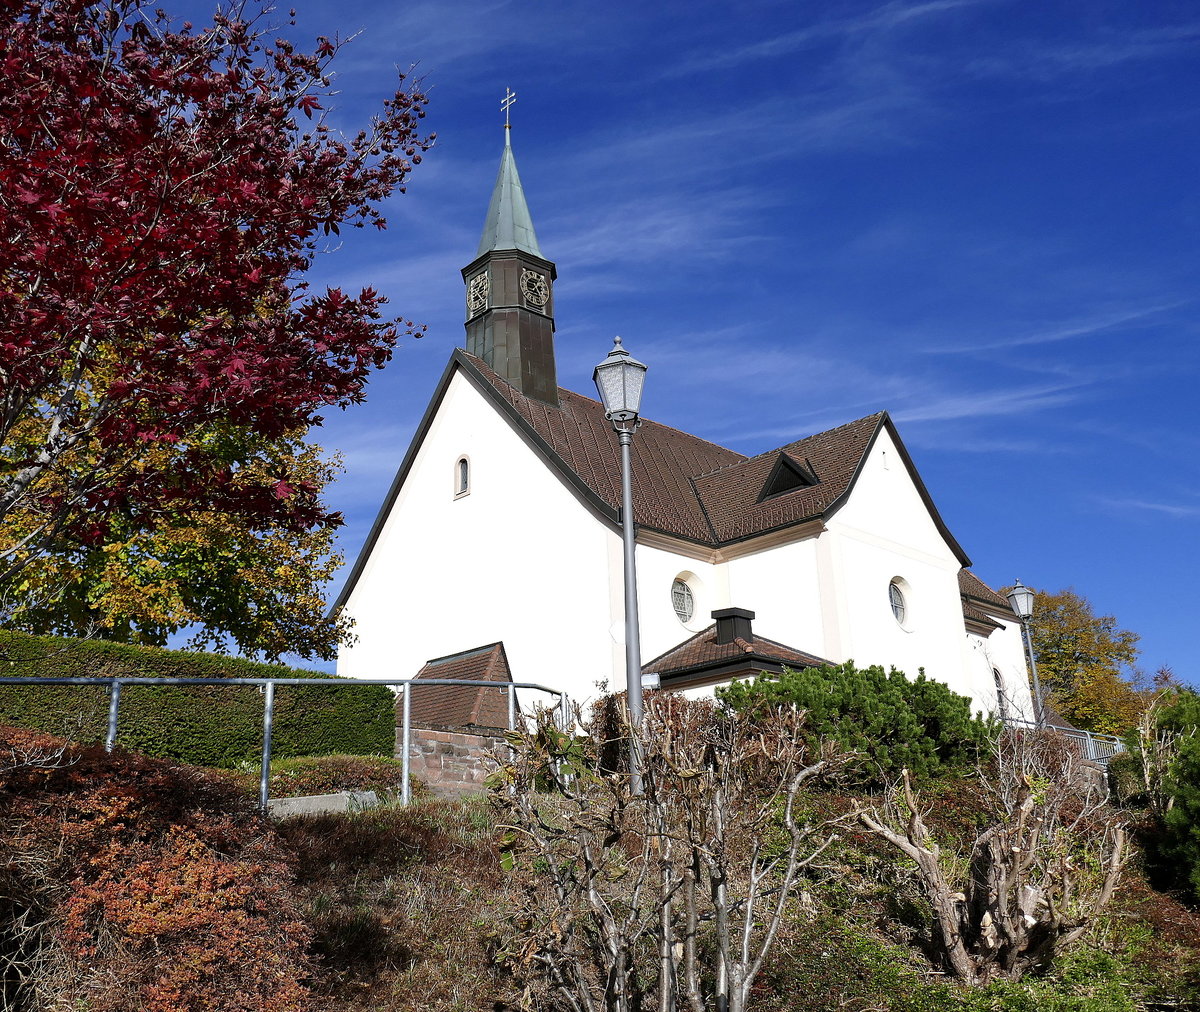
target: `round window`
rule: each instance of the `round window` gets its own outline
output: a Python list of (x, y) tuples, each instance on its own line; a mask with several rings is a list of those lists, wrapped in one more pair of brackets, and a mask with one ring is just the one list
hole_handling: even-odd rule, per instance
[(695, 606), (693, 593), (691, 587), (684, 581), (680, 579), (675, 579), (672, 585), (671, 596), (674, 610), (679, 620), (685, 624), (692, 620)]
[(899, 624), (904, 625), (906, 618), (906, 614), (907, 610), (905, 598), (897, 582), (893, 581), (889, 586), (889, 596), (890, 604), (894, 617)]

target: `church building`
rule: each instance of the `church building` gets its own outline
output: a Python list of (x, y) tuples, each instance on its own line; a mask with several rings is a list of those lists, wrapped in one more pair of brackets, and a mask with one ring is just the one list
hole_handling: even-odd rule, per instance
[[(407, 677), (499, 648), (514, 680), (542, 683), (582, 700), (625, 684), (620, 455), (616, 436), (597, 399), (559, 386), (554, 353), (556, 265), (539, 248), (506, 128), (506, 141), (479, 248), (464, 270), (466, 343), (452, 354), (337, 604), (354, 619), (357, 641), (341, 650), (337, 672), (352, 677)], [(631, 445), (643, 670), (659, 674), (663, 688), (703, 690), (737, 677), (850, 659), (927, 674), (970, 698), (978, 710), (1028, 718), (1033, 713), (1019, 625), (1006, 600), (970, 573), (970, 559), (946, 526), (888, 414), (884, 410), (750, 457), (646, 418)], [(591, 377), (565, 377), (571, 385), (586, 386)]]

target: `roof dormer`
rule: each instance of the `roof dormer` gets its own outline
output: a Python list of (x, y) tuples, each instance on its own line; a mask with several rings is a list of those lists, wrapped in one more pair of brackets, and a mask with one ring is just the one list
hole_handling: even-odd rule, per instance
[(802, 488), (810, 487), (820, 482), (807, 459), (802, 463), (780, 451), (759, 497), (759, 503)]

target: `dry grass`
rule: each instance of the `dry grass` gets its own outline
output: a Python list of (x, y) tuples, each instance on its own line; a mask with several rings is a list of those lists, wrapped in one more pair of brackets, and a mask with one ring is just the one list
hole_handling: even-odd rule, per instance
[(406, 808), (386, 807), (349, 815), (309, 816), (281, 823), (280, 832), (302, 869), (299, 881), (316, 939), (317, 973), (311, 984), (324, 1009), (334, 1012), (470, 1012), (501, 1007), (519, 997), (514, 982), (497, 968), (493, 956), (498, 939), (504, 936), (512, 911), (506, 879), (500, 868), (490, 811), (482, 798), (463, 801), (428, 800)]

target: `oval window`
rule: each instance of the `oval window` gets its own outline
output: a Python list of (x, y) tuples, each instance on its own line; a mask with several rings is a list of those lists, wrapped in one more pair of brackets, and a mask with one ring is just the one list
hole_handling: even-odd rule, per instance
[(695, 607), (694, 597), (691, 587), (684, 581), (678, 578), (672, 583), (671, 595), (673, 608), (680, 622), (685, 624), (691, 621)]

